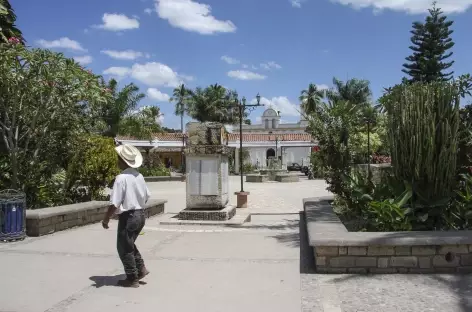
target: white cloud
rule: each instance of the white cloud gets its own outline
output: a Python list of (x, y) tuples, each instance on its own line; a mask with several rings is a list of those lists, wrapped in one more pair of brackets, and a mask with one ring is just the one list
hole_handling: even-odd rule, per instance
[(145, 13), (150, 15), (150, 13), (151, 15), (154, 10), (150, 8), (146, 8), (144, 11)]
[(131, 69), (131, 77), (147, 85), (153, 86), (177, 87), (182, 81), (181, 77), (167, 65), (155, 62), (151, 62), (144, 64), (134, 64)]
[(123, 14), (113, 14), (105, 13), (102, 18), (103, 24), (96, 26), (95, 27), (111, 31), (121, 31), (126, 30), (135, 29), (139, 28), (139, 21), (134, 18), (129, 18)]
[(260, 74), (245, 70), (238, 70), (234, 71), (229, 71), (227, 74), (229, 77), (240, 80), (263, 80), (267, 78), (266, 76)]
[[(351, 6), (356, 9), (371, 8), (377, 15), (379, 11), (386, 10), (400, 11), (412, 14), (420, 14), (427, 13), (427, 11), (431, 6), (432, 0), (330, 0), (333, 2)], [(446, 13), (462, 13), (469, 9), (472, 5), (472, 0), (437, 0), (437, 7), (441, 8)]]
[(77, 62), (83, 65), (85, 65), (90, 64), (93, 60), (93, 59), (90, 55), (87, 55), (83, 56), (75, 56), (74, 59)]
[[(277, 111), (280, 111), (281, 116), (287, 116), (285, 117), (293, 116), (291, 117), (296, 116), (294, 117), (300, 116), (298, 105), (295, 104), (291, 102), (290, 101), (287, 97), (283, 96), (278, 96), (280, 97), (274, 97), (270, 100), (264, 97), (262, 97), (261, 96), (260, 103), (272, 108)], [(251, 102), (251, 104), (256, 104), (257, 100), (254, 98)]]
[(151, 62), (143, 64), (135, 63), (131, 68), (125, 67), (113, 67), (109, 68), (102, 73), (109, 75), (117, 76), (121, 78), (125, 77), (129, 77), (139, 81), (149, 86), (176, 87), (181, 84), (185, 80), (190, 80), (194, 78), (187, 75), (180, 75), (168, 66), (164, 64), (156, 62)]
[(245, 70), (246, 69), (249, 67), (247, 64), (243, 64), (242, 66)]
[(329, 89), (329, 86), (325, 84), (317, 84), (316, 86), (318, 90), (325, 90)]
[(145, 55), (142, 53), (137, 51), (131, 50), (118, 51), (112, 50), (102, 50), (101, 53), (105, 54), (115, 59), (124, 60), (134, 60), (140, 57), (142, 57)]
[(72, 40), (67, 37), (63, 37), (61, 38), (56, 40), (50, 41), (46, 41), (48, 40), (41, 39), (37, 41), (37, 44), (44, 48), (49, 49), (54, 48), (65, 49), (69, 50), (86, 52), (87, 50), (82, 47), (80, 43), (74, 40)]
[(235, 64), (239, 64), (240, 62), (240, 61), (236, 59), (225, 55), (225, 56), (220, 57), (222, 58), (220, 59), (226, 62), (226, 63), (234, 65)]
[(271, 61), (266, 63), (262, 63), (261, 62), (260, 67), (266, 70), (277, 69), (281, 69), (282, 67), (278, 64), (275, 62)]
[(211, 15), (211, 8), (209, 5), (190, 0), (156, 0), (156, 10), (159, 17), (168, 21), (174, 27), (183, 29), (188, 31), (195, 32), (205, 35), (210, 35), (216, 33), (231, 33), (236, 31), (236, 26), (229, 20), (219, 20)]
[(289, 0), (293, 7), (297, 8), (301, 8), (302, 1), (303, 2), (306, 0)]
[(183, 74), (179, 74), (180, 77), (184, 80), (189, 81), (193, 81), (195, 78), (192, 76)]
[(130, 73), (130, 69), (126, 67), (111, 67), (103, 71), (103, 74), (106, 75), (116, 76), (122, 78), (126, 76)]
[(170, 96), (167, 94), (160, 92), (158, 89), (154, 88), (148, 88), (147, 91), (147, 96), (150, 98), (159, 102), (167, 102), (170, 100)]

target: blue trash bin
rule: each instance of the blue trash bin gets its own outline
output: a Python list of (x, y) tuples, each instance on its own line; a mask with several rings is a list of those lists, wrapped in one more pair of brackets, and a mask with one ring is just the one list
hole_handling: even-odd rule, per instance
[(0, 191), (0, 241), (10, 241), (24, 239), (26, 235), (25, 231), (26, 207), (26, 202), (24, 193), (12, 190), (7, 190), (5, 191)]

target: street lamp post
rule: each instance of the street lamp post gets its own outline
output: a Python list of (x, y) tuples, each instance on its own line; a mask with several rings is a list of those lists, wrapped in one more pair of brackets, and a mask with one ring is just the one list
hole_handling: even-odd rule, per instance
[(256, 97), (257, 103), (258, 104), (246, 104), (246, 99), (244, 96), (241, 101), (237, 100), (235, 104), (230, 106), (230, 108), (236, 107), (238, 108), (239, 118), (239, 131), (240, 145), (239, 160), (240, 178), (241, 188), (240, 192), (244, 194), (243, 183), (243, 155), (242, 151), (243, 143), (242, 145), (243, 138), (242, 133), (242, 129), (244, 113), (247, 109), (249, 113), (256, 109), (256, 107), (265, 106), (261, 104), (260, 103), (261, 96), (258, 93)]
[(365, 118), (365, 122), (367, 123), (367, 152), (368, 170), (368, 176), (370, 179), (371, 169), (371, 165), (370, 148), (370, 129), (371, 119), (369, 118)]
[[(277, 161), (278, 159), (278, 144), (280, 141), (284, 141), (283, 135), (281, 139), (280, 138), (280, 137), (276, 135), (275, 138), (276, 148), (275, 153), (276, 151), (276, 156), (275, 154)], [(282, 146), (281, 148), (281, 162), (282, 160), (283, 155), (282, 150)], [(272, 134), (272, 131), (270, 131), (269, 134)]]

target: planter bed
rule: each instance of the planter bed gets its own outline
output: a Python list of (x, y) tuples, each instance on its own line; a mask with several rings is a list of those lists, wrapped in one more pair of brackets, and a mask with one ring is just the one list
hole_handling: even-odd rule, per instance
[[(92, 201), (77, 204), (39, 209), (26, 211), (26, 232), (28, 236), (36, 237), (79, 226), (100, 222), (103, 218), (110, 204), (106, 201)], [(167, 201), (165, 200), (153, 199), (148, 202), (145, 209), (147, 218), (148, 217), (164, 213), (164, 206)]]
[(428, 231), (420, 232), (416, 231), (408, 232), (349, 232), (334, 212), (331, 205), (332, 197), (321, 197), (317, 198), (303, 199), (309, 244), (314, 250), (314, 259), (317, 273), (467, 273), (472, 272), (472, 231)]

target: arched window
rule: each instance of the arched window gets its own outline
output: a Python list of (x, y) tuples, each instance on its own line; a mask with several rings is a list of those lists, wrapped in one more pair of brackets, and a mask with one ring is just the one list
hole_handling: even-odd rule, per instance
[(275, 123), (277, 123), (276, 119), (272, 119), (272, 128), (275, 128), (273, 129), (277, 128), (277, 124)]
[(267, 118), (265, 121), (265, 129), (268, 129), (269, 127), (269, 121)]

